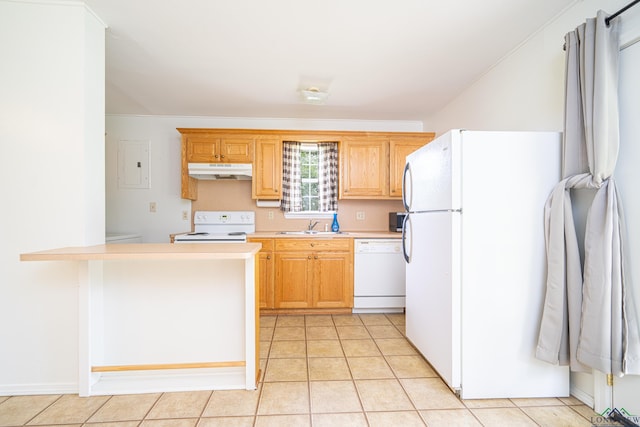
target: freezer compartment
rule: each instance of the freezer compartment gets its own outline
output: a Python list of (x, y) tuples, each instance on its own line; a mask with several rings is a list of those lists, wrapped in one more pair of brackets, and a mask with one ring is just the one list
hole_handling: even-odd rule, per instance
[(461, 179), (461, 137), (462, 131), (456, 130), (447, 133), (407, 156), (407, 160), (403, 177), (403, 201), (407, 212), (419, 212), (449, 210), (459, 210), (462, 206)]

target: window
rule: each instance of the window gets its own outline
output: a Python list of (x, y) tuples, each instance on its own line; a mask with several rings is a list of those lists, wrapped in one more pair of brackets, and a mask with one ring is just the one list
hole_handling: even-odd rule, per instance
[(336, 142), (301, 143), (285, 141), (283, 145), (283, 189), (282, 210), (286, 213), (300, 213), (304, 214), (334, 212), (337, 208), (338, 151)]
[(319, 179), (318, 174), (319, 170), (318, 144), (301, 144), (300, 157), (302, 211), (306, 212), (311, 211), (319, 211)]

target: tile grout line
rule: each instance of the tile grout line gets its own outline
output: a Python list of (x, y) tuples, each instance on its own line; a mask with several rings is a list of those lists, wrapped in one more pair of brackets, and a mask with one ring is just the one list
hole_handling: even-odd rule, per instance
[[(385, 362), (391, 371), (394, 377), (419, 418), (426, 427), (427, 425), (426, 421), (422, 416), (416, 405), (416, 404), (409, 394), (401, 380), (396, 373), (392, 368), (387, 358), (387, 354), (386, 356), (379, 347), (377, 342), (374, 337), (374, 342), (378, 348), (382, 355)], [(398, 332), (400, 332), (402, 337), (405, 335), (400, 331), (398, 329), (394, 323), (385, 315), (385, 317)]]
[[(27, 425), (45, 411), (63, 398), (64, 394), (61, 394), (48, 405), (47, 405), (41, 410), (32, 417), (26, 421), (23, 425)], [(7, 398), (3, 403), (7, 401), (11, 398), (10, 396), (8, 400)]]
[[(402, 379), (422, 378), (411, 375), (405, 378), (400, 378), (399, 375), (393, 368), (390, 361), (395, 354), (385, 355), (379, 345), (377, 340), (384, 339), (384, 336), (378, 339), (374, 337), (371, 332), (370, 327), (381, 326), (373, 324), (368, 326), (362, 321), (361, 316), (354, 314), (361, 323), (356, 326), (363, 326), (366, 331), (368, 336), (367, 340), (371, 340), (383, 359), (388, 369), (390, 369), (394, 379), (399, 383), (403, 391), (414, 409), (412, 410), (401, 410), (383, 411), (386, 412), (402, 412), (406, 411), (417, 412), (422, 422), (426, 424), (426, 420), (417, 408), (415, 403), (402, 383)], [(545, 402), (529, 402), (534, 404), (527, 405), (527, 402), (518, 402), (518, 399), (507, 398), (506, 400), (512, 405), (508, 408), (518, 408), (520, 413), (524, 413), (525, 417), (537, 425), (541, 425), (534, 417), (536, 413), (528, 414), (527, 409), (530, 408), (540, 409), (546, 407), (569, 407), (571, 413), (576, 414), (582, 419), (588, 421), (587, 417), (577, 410), (580, 405), (572, 405), (572, 401), (566, 401), (556, 397), (554, 402), (547, 402), (548, 404), (544, 404)], [(311, 368), (310, 363), (314, 358), (310, 357), (308, 344), (315, 340), (309, 339), (309, 335), (307, 329), (318, 326), (326, 326), (322, 324), (309, 323), (311, 315), (302, 317), (304, 333), (306, 369), (307, 379), (307, 391), (309, 396), (308, 409), (308, 419), (311, 425), (313, 425), (314, 407), (312, 401), (312, 387)], [(335, 317), (331, 316), (331, 325), (325, 325), (331, 327), (335, 332), (336, 340), (340, 346), (341, 356), (335, 358), (343, 358), (347, 366), (351, 383), (355, 390), (361, 410), (359, 411), (352, 411), (349, 413), (361, 413), (368, 424), (369, 421), (368, 413), (380, 412), (375, 410), (367, 412), (364, 407), (362, 398), (357, 387), (353, 372), (343, 344), (347, 340), (358, 340), (354, 338), (347, 338), (343, 340), (338, 332), (338, 327)], [(253, 412), (253, 426), (258, 425), (258, 413), (264, 389), (266, 370), (272, 355), (273, 345), (278, 318), (275, 318), (273, 325), (273, 329), (269, 342), (269, 349), (266, 353), (265, 363), (265, 369), (258, 383), (258, 394), (256, 403)], [(28, 420), (22, 425), (28, 425), (45, 412), (50, 410), (54, 405), (65, 406), (63, 400), (65, 395), (58, 395), (56, 398)], [(159, 406), (162, 399), (167, 393), (160, 393), (155, 400), (150, 406), (141, 420), (128, 420), (133, 423), (139, 426), (144, 422), (148, 420), (148, 417), (153, 410)], [(489, 409), (500, 409), (507, 408), (502, 406), (488, 407), (479, 407), (473, 408), (468, 406), (464, 400), (457, 398), (463, 404), (464, 410), (471, 414), (481, 425), (484, 425), (476, 415), (476, 410)], [(86, 416), (84, 422), (78, 423), (82, 425), (87, 425), (92, 417), (107, 405), (115, 396), (111, 395), (95, 409), (90, 414)], [(196, 424), (201, 421), (208, 405), (215, 396), (216, 391), (210, 391), (207, 401), (197, 417)], [(387, 315), (384, 316), (408, 343), (411, 347), (415, 349), (408, 341), (404, 332), (399, 329), (403, 326), (397, 324)], [(305, 414), (264, 414), (264, 416), (285, 415), (307, 415)], [(338, 414), (341, 412), (321, 412), (320, 414)], [(453, 408), (435, 408), (433, 410), (449, 410)], [(187, 420), (193, 417), (181, 417), (177, 420)], [(6, 403), (12, 397), (2, 400), (1, 404)], [(249, 415), (237, 415), (225, 415), (234, 417), (247, 416)], [(320, 378), (316, 381), (332, 381)], [(216, 418), (224, 416), (215, 414)], [(355, 358), (368, 356), (352, 356)], [(326, 340), (320, 336), (319, 340)], [(429, 363), (422, 357), (426, 364)], [(31, 423), (32, 427), (38, 426)], [(324, 357), (321, 354), (316, 357)], [(117, 422), (124, 422), (127, 420), (122, 420)], [(355, 326), (357, 325), (343, 325), (346, 326)], [(339, 378), (335, 381), (342, 381)], [(291, 326), (285, 324), (284, 327)]]
[[(332, 317), (332, 321), (336, 330), (336, 333), (344, 359), (345, 359), (345, 363), (349, 372), (351, 383), (355, 391), (361, 409), (361, 413), (363, 416), (368, 426), (370, 425), (369, 419), (360, 393), (356, 383), (356, 379), (354, 377), (353, 372), (350, 365), (343, 345), (343, 341), (338, 332), (338, 329), (333, 316)], [(359, 315), (356, 315), (361, 323), (362, 321)]]
[(207, 408), (209, 403), (210, 403), (213, 396), (214, 390), (211, 390), (209, 396), (206, 401), (201, 410), (199, 415), (197, 417), (196, 422), (196, 426), (199, 424), (203, 417), (204, 413)]
[(308, 345), (307, 324), (307, 317), (305, 314), (303, 317), (303, 324), (305, 347), (305, 355), (307, 382), (308, 404), (308, 417), (309, 425), (312, 426), (312, 409), (311, 386), (311, 381), (309, 361), (307, 343)]
[[(82, 424), (82, 426), (83, 426), (89, 423), (89, 420), (99, 412), (108, 402), (112, 399), (113, 395), (109, 395), (107, 399), (94, 411), (90, 414)], [(139, 422), (138, 425), (140, 424)]]

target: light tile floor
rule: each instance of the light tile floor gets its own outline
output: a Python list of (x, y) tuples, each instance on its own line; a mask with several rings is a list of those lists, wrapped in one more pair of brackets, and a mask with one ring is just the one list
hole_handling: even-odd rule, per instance
[(73, 395), (0, 396), (0, 426), (23, 426), (172, 427), (254, 426), (258, 427), (391, 426), (591, 426), (590, 417), (597, 414), (575, 398), (460, 400), (449, 390), (432, 369), (404, 337), (404, 314), (362, 314), (358, 315), (294, 315), (262, 316), (260, 336), (262, 380), (257, 391), (213, 391), (106, 396), (83, 398)]

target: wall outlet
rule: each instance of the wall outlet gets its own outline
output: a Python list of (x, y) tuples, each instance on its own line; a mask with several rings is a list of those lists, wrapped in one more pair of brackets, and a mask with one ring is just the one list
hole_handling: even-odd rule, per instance
[(150, 202), (149, 205), (149, 210), (151, 213), (155, 213), (157, 211), (157, 207), (156, 202)]
[(268, 211), (268, 220), (273, 220), (274, 218), (274, 212), (272, 211)]
[(182, 219), (183, 221), (187, 221), (189, 219), (188, 216), (188, 211), (184, 210), (183, 212), (182, 210)]
[(357, 211), (356, 214), (356, 220), (361, 220), (359, 221), (365, 220), (365, 212), (363, 211)]

